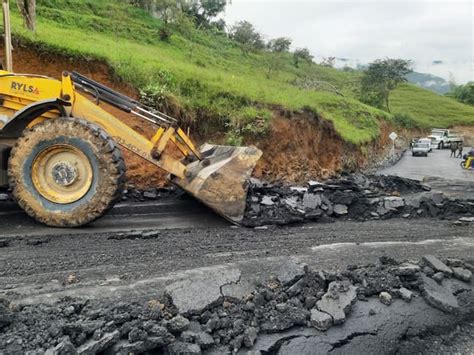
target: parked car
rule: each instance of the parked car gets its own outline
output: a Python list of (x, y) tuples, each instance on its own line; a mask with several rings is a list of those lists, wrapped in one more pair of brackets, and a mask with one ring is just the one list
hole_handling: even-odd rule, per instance
[(442, 149), (446, 147), (450, 147), (452, 143), (453, 144), (461, 143), (463, 141), (462, 137), (454, 133), (447, 129), (432, 129), (431, 135), (427, 137), (431, 140), (431, 146), (435, 146), (439, 149)]
[(423, 156), (427, 157), (430, 149), (430, 145), (426, 143), (424, 143), (416, 142), (412, 148), (412, 155), (415, 156)]
[(428, 144), (429, 148), (429, 152), (431, 152), (433, 147), (433, 146), (437, 147), (437, 145), (433, 145), (432, 142), (433, 141), (429, 138), (422, 138), (418, 139), (417, 143), (424, 143)]

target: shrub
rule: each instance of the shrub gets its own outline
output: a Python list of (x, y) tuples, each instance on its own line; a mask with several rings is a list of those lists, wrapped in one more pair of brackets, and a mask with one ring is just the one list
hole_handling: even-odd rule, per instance
[(410, 129), (418, 127), (418, 125), (415, 119), (411, 114), (405, 113), (401, 112), (403, 113), (395, 113), (393, 116), (393, 120), (397, 125)]

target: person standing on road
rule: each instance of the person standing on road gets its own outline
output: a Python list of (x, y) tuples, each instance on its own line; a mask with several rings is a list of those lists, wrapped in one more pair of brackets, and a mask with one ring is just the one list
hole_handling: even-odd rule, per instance
[(460, 142), (458, 146), (458, 153), (457, 158), (462, 158), (463, 148), (463, 142)]
[(450, 157), (453, 158), (453, 157), (455, 158), (456, 156), (457, 146), (458, 148), (457, 144), (451, 143), (450, 146), (451, 153)]

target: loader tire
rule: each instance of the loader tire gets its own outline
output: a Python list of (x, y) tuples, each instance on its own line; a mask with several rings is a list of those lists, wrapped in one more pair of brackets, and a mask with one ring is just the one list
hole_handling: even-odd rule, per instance
[(20, 206), (29, 215), (44, 224), (56, 227), (77, 227), (92, 222), (107, 212), (121, 197), (125, 180), (125, 166), (121, 152), (113, 140), (100, 128), (84, 120), (73, 118), (58, 118), (45, 121), (25, 130), (12, 149), (8, 170), (9, 182), (14, 197)]

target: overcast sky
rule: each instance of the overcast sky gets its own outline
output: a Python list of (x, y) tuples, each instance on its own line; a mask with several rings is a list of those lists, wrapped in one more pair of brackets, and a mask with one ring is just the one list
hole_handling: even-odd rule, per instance
[[(230, 25), (241, 20), (250, 21), (268, 39), (283, 36), (293, 38), (293, 47), (308, 47), (318, 61), (323, 57), (332, 56), (349, 59), (349, 65), (354, 66), (358, 63), (364, 64), (378, 58), (389, 57), (411, 59), (415, 62), (415, 70), (435, 74), (447, 79), (451, 71), (459, 84), (474, 80), (474, 23), (474, 1), (432, 1), (420, 0), (406, 1), (312, 0), (256, 0), (232, 0), (232, 4), (227, 7), (225, 16), (226, 22)], [(339, 61), (339, 67), (344, 63)]]

